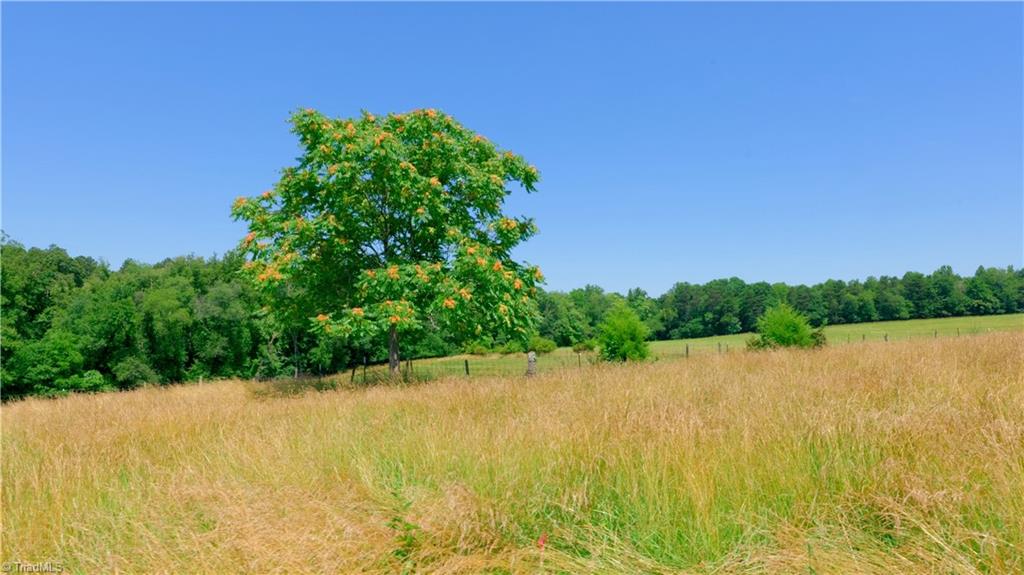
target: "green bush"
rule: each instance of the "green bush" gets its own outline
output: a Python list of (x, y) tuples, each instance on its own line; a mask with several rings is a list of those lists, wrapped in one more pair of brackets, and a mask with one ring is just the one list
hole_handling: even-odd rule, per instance
[(132, 388), (141, 384), (159, 382), (159, 375), (143, 360), (135, 356), (129, 356), (116, 364), (113, 368), (113, 373), (116, 381), (121, 388)]
[(492, 349), (492, 352), (502, 354), (522, 353), (526, 351), (522, 343), (518, 341), (511, 341), (499, 345), (495, 345)]
[(556, 341), (536, 335), (532, 337), (531, 336), (528, 347), (530, 351), (533, 351), (539, 354), (544, 354), (552, 352), (558, 348)]
[(632, 361), (643, 360), (649, 356), (649, 349), (647, 341), (648, 329), (633, 310), (622, 303), (609, 310), (604, 320), (598, 327), (598, 344), (601, 358), (607, 361)]
[(105, 380), (101, 373), (95, 370), (90, 370), (83, 373), (57, 380), (54, 386), (62, 392), (95, 392), (113, 389)]
[(757, 320), (757, 334), (747, 341), (747, 346), (752, 349), (767, 349), (781, 347), (793, 347), (810, 348), (825, 345), (825, 337), (822, 330), (814, 330), (806, 317), (787, 304), (781, 303), (768, 309)]
[(470, 342), (464, 346), (464, 353), (475, 355), (486, 355), (491, 353), (491, 348), (482, 342)]
[(596, 341), (592, 339), (575, 342), (572, 346), (573, 352), (580, 353), (592, 351), (596, 349), (597, 345)]

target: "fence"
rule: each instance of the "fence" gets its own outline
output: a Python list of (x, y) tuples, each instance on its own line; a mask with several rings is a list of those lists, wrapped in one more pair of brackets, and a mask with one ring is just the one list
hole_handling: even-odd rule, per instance
[[(485, 356), (460, 356), (403, 361), (401, 368), (404, 377), (411, 380), (421, 380), (450, 377), (520, 376), (525, 374), (527, 365), (526, 354), (516, 354)], [(900, 330), (866, 329), (862, 325), (856, 330), (835, 326), (827, 336), (829, 345), (842, 345), (873, 342), (886, 342), (945, 337), (956, 337), (998, 331), (989, 328)], [(746, 350), (745, 341), (751, 334), (735, 334), (688, 340), (660, 341), (651, 342), (652, 358), (656, 360), (683, 359), (697, 355), (733, 353)], [(537, 356), (537, 368), (540, 373), (564, 369), (581, 369), (598, 361), (595, 352), (578, 353), (562, 348), (554, 352)], [(348, 379), (355, 384), (376, 382), (388, 378), (388, 369), (386, 364), (356, 366), (348, 375)]]

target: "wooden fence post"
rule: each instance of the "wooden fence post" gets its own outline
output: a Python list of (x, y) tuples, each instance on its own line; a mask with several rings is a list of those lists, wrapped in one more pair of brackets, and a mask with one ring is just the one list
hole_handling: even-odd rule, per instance
[(464, 359), (464, 365), (465, 375), (468, 376), (470, 375), (469, 364), (468, 359)]
[(582, 353), (580, 352), (577, 353), (578, 357), (578, 368), (581, 368), (582, 366), (582, 359), (581, 361)]
[(721, 342), (718, 342), (718, 353), (721, 354), (722, 350), (722, 346)]
[(884, 335), (884, 341), (887, 342), (888, 342), (888, 335), (886, 332)]
[(685, 347), (685, 357), (688, 358), (690, 354), (690, 350), (688, 342)]

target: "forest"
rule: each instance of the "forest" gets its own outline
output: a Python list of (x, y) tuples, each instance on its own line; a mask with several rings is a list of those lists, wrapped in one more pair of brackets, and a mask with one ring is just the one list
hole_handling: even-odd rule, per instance
[[(386, 344), (377, 341), (341, 342), (318, 337), (300, 317), (288, 323), (270, 314), (263, 297), (240, 272), (246, 258), (237, 250), (212, 259), (185, 255), (150, 265), (129, 260), (115, 270), (103, 261), (84, 256), (70, 256), (62, 247), (29, 248), (5, 236), (0, 249), (2, 296), (2, 375), (2, 398), (132, 388), (145, 383), (167, 383), (232, 377), (255, 378), (333, 373), (356, 363), (383, 361), (387, 356)], [(960, 276), (946, 265), (929, 274), (911, 271), (900, 277), (883, 276), (851, 281), (829, 280), (812, 286), (762, 282), (748, 283), (736, 277), (699, 284), (680, 282), (657, 298), (638, 288), (621, 295), (590, 284), (567, 292), (539, 291), (539, 335), (565, 347), (590, 340), (607, 312), (623, 301), (646, 323), (652, 339), (663, 340), (747, 332), (753, 329), (757, 318), (773, 303), (786, 302), (807, 316), (814, 326), (889, 320), (1024, 312), (1024, 270), (979, 267), (971, 277)], [(410, 340), (404, 356), (412, 359), (445, 355), (468, 350), (438, 333), (426, 332)], [(523, 351), (515, 342), (485, 339), (468, 346), (474, 350)]]

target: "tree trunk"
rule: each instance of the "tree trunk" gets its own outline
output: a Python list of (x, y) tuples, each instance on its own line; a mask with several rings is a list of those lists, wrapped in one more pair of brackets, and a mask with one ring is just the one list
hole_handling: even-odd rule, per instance
[(400, 366), (399, 347), (398, 336), (396, 326), (392, 325), (389, 332), (389, 370), (391, 377), (397, 377), (400, 373)]

